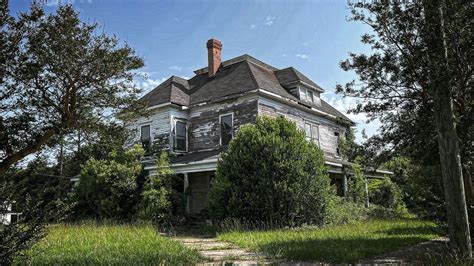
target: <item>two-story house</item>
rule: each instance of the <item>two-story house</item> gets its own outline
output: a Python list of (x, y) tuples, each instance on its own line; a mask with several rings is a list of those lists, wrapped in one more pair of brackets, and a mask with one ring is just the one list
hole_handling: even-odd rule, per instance
[[(324, 152), (328, 170), (342, 195), (347, 191), (347, 178), (343, 173), (343, 165), (348, 164), (339, 157), (338, 139), (347, 132), (348, 128), (356, 124), (319, 97), (325, 90), (293, 67), (279, 69), (258, 60), (248, 55), (244, 55), (221, 62), (222, 45), (220, 41), (212, 39), (207, 42), (208, 56), (208, 66), (194, 71), (195, 76), (189, 79), (172, 76), (143, 97), (152, 113), (150, 116), (128, 123), (128, 127), (134, 137), (129, 144), (142, 142), (145, 147), (154, 144), (175, 154), (172, 159), (172, 169), (182, 178), (183, 190), (187, 190), (188, 197), (187, 212), (196, 213), (204, 208), (210, 187), (210, 182), (215, 172), (220, 155), (242, 125), (256, 121), (256, 116), (283, 116), (296, 123), (306, 134), (308, 141), (316, 142)], [(145, 163), (145, 169), (152, 173), (156, 166), (152, 159)]]

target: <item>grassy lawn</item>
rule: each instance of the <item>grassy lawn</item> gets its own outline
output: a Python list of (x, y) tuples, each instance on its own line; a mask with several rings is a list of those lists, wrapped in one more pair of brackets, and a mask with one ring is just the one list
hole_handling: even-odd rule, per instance
[[(52, 264), (59, 265), (85, 265), (98, 264), (103, 265), (108, 264), (120, 265), (181, 264), (189, 264), (203, 261), (197, 251), (186, 248), (179, 243), (160, 236), (156, 232), (151, 226), (142, 225), (138, 226), (126, 225), (97, 225), (90, 223), (91, 224), (73, 225), (53, 225), (45, 239), (33, 247), (28, 253), (27, 260), (33, 265), (48, 265)], [(24, 261), (19, 261), (18, 264), (24, 264)]]
[(346, 263), (355, 262), (401, 248), (432, 239), (439, 235), (435, 233), (436, 225), (430, 222), (417, 220), (372, 220), (348, 225), (318, 229), (297, 229), (241, 232), (237, 231), (223, 233), (218, 236), (220, 240), (231, 242), (239, 246), (264, 253), (272, 257), (287, 260), (328, 262), (337, 263)]

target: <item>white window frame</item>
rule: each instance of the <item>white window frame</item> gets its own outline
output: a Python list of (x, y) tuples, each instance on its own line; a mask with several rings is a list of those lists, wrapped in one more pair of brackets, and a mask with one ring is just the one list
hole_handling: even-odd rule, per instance
[[(320, 146), (320, 124), (308, 121), (304, 121), (304, 127), (305, 137), (307, 140), (312, 142), (318, 145), (319, 148)], [(306, 134), (306, 125), (310, 125), (309, 140), (308, 137)], [(317, 133), (318, 138), (313, 138), (313, 129), (316, 128), (317, 128)], [(315, 141), (316, 140), (318, 141)]]
[[(172, 148), (174, 152), (187, 152), (188, 150), (188, 124), (186, 120), (182, 119), (175, 118), (173, 122), (173, 143)], [(177, 139), (177, 135), (176, 124), (179, 122), (180, 122), (185, 124), (185, 150), (178, 150), (176, 149)]]
[(142, 127), (147, 126), (149, 126), (150, 130), (149, 134), (150, 136), (150, 143), (152, 140), (152, 131), (151, 122), (144, 122), (146, 123), (142, 123), (138, 125), (138, 132), (140, 133), (139, 135), (139, 139), (141, 143), (142, 141)]
[[(309, 102), (314, 104), (314, 92), (311, 90), (307, 90), (306, 93)], [(311, 96), (308, 94), (311, 93)]]
[(232, 112), (228, 113), (227, 113), (219, 115), (219, 143), (221, 147), (223, 146), (222, 143), (222, 131), (221, 120), (223, 116), (226, 116), (231, 115), (232, 126), (231, 135), (232, 135), (231, 139), (235, 138), (234, 137), (234, 113)]

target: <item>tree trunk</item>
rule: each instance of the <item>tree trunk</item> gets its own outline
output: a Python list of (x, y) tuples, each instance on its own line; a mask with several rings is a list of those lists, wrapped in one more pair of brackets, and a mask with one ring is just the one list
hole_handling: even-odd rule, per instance
[(52, 136), (53, 136), (59, 132), (59, 130), (55, 128), (51, 128), (51, 129), (46, 130), (44, 134), (41, 136), (33, 143), (19, 151), (13, 154), (8, 156), (3, 160), (0, 163), (0, 175), (5, 173), (9, 168), (11, 166), (27, 156), (39, 150), (45, 144), (50, 140)]
[(430, 53), (430, 82), (434, 103), (434, 115), (436, 123), (440, 161), (447, 212), (447, 217), (450, 241), (452, 250), (464, 258), (472, 258), (472, 250), (468, 218), (465, 197), (463, 181), (462, 169), (458, 139), (456, 131), (451, 94), (452, 89), (451, 84), (448, 49), (446, 39), (444, 10), (445, 6), (443, 0), (439, 1), (424, 1), (424, 7), (427, 31), (425, 36)]
[(452, 101), (450, 97), (448, 88), (438, 88), (434, 100), (435, 117), (436, 121), (438, 137), (438, 143), (446, 204), (450, 239), (454, 249), (460, 253), (464, 257), (471, 257), (472, 252), (466, 204), (464, 190), (461, 163), (457, 135), (455, 130), (453, 113), (452, 108)]

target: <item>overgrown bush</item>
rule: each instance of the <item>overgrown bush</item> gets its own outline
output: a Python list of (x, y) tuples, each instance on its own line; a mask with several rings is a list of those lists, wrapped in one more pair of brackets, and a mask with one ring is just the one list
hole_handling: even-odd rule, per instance
[(103, 218), (112, 219), (127, 219), (133, 216), (140, 197), (139, 192), (138, 180), (142, 174), (142, 165), (140, 161), (144, 154), (143, 147), (136, 145), (132, 148), (125, 151), (113, 151), (110, 155), (108, 159), (96, 160), (98, 159), (90, 159), (82, 166), (80, 180), (75, 192), (75, 198), (77, 202), (76, 211), (79, 217)]
[(441, 221), (445, 221), (446, 217), (446, 210), (444, 200), (444, 194), (441, 177), (441, 171), (439, 165), (419, 165), (410, 159), (405, 157), (396, 157), (383, 165), (381, 167), (391, 170), (395, 174), (391, 177), (393, 182), (397, 184), (401, 190), (403, 200), (408, 210), (413, 213), (422, 218)]
[(157, 168), (156, 172), (148, 176), (146, 179), (141, 196), (141, 200), (139, 208), (139, 215), (141, 219), (150, 220), (154, 222), (163, 222), (168, 219), (171, 214), (170, 212), (171, 202), (171, 180), (173, 176), (173, 172), (170, 167), (168, 156), (166, 152), (162, 152), (159, 157), (156, 163)]
[(366, 199), (365, 184), (366, 180), (364, 176), (362, 167), (359, 163), (359, 159), (356, 159), (351, 168), (353, 173), (353, 175), (349, 181), (348, 184), (348, 199), (354, 203), (359, 204), (364, 204)]
[(384, 207), (388, 209), (399, 210), (406, 209), (402, 196), (402, 192), (398, 186), (398, 185), (391, 181), (391, 180), (388, 176), (381, 180), (376, 180), (372, 181), (369, 187), (369, 198), (371, 203)]
[(368, 213), (368, 209), (362, 204), (349, 201), (343, 199), (345, 198), (335, 197), (331, 202), (328, 214), (326, 219), (328, 224), (333, 225), (339, 225), (348, 224), (367, 219), (369, 214)]
[(304, 132), (298, 129), (296, 125), (284, 118), (259, 117), (255, 124), (243, 126), (229, 145), (217, 167), (216, 177), (213, 181), (209, 197), (208, 207), (213, 218), (220, 220), (228, 218), (258, 222), (276, 226), (298, 226), (304, 224), (320, 225), (325, 223), (330, 199), (334, 193), (330, 186), (329, 177), (325, 171), (323, 153), (316, 144), (306, 141)]

